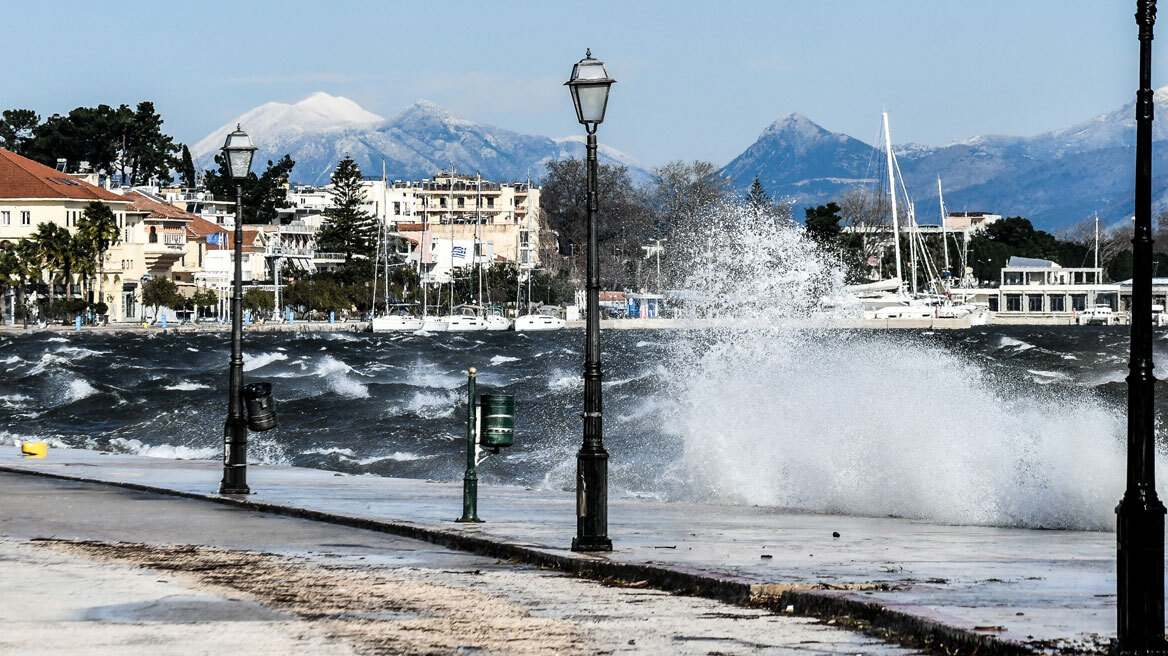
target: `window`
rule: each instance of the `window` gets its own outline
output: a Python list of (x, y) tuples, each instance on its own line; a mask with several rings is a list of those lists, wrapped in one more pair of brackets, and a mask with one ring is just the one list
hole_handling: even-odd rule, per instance
[(1086, 309), (1086, 294), (1072, 294), (1071, 297), (1072, 309), (1076, 311), (1082, 311)]
[(401, 213), (401, 203), (399, 202), (394, 202), (394, 215), (400, 215)]
[(989, 310), (992, 312), (999, 312), (999, 299), (995, 296), (991, 296), (989, 299)]
[(494, 198), (492, 197), (488, 197), (487, 200), (487, 207), (490, 208), (494, 208)]
[(1049, 312), (1065, 312), (1065, 296), (1061, 295), (1049, 295)]
[(1011, 312), (1021, 312), (1021, 295), (1015, 294), (1006, 295), (1006, 311)]
[(1043, 312), (1043, 295), (1027, 295), (1028, 305), (1028, 310), (1031, 312)]
[(465, 199), (461, 197), (460, 196), (457, 200), (457, 207), (462, 209), (465, 205)]
[(157, 234), (156, 227), (152, 226), (150, 228), (148, 241), (153, 244), (158, 242), (158, 238)]
[(0, 225), (6, 225), (4, 226), (10, 225), (11, 221), (10, 211), (4, 211), (0, 213)]
[(21, 211), (21, 225), (31, 225), (31, 216), (29, 211)]
[(445, 197), (440, 197), (439, 200), (440, 201), (439, 205), (441, 208), (445, 208), (447, 206), (446, 199)]

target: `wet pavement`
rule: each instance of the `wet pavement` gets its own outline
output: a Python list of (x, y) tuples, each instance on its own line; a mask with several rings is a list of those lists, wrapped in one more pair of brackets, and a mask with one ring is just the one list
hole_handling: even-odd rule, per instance
[(141, 652), (159, 655), (218, 654), (308, 654), (324, 656), (355, 654), (686, 654), (869, 654), (899, 656), (917, 652), (814, 619), (672, 594), (636, 585), (604, 585), (564, 574), (451, 550), (424, 542), (376, 532), (98, 484), (0, 473), (0, 621), (13, 629), (0, 636), (0, 653), (108, 655)]
[[(610, 503), (610, 533), (615, 549), (611, 554), (590, 556), (594, 561), (644, 566), (748, 584), (837, 588), (827, 594), (867, 601), (979, 634), (1045, 647), (1100, 649), (1115, 631), (1114, 533), (947, 526), (912, 520), (801, 514), (766, 508), (620, 500)], [(449, 535), (478, 537), (567, 558), (575, 527), (574, 496), (568, 492), (481, 486), (479, 512), (484, 524), (457, 524), (452, 521), (461, 511), (461, 485), (416, 480), (344, 475), (318, 470), (254, 465), (249, 468), (250, 501), (399, 524)], [(213, 461), (180, 461), (62, 449), (52, 450), (44, 460), (20, 459), (13, 449), (0, 454), (0, 467), (88, 479), (163, 488), (186, 494), (216, 496), (222, 465)]]

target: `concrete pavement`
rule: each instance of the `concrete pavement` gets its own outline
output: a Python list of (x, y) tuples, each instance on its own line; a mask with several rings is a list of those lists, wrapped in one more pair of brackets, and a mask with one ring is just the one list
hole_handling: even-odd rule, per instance
[(0, 473), (0, 620), (9, 628), (0, 635), (1, 654), (307, 654), (326, 656), (354, 654), (710, 654), (909, 654), (914, 652), (812, 619), (670, 594), (638, 585), (607, 585), (376, 532), (91, 483)]
[[(642, 581), (666, 589), (826, 616), (848, 616), (954, 648), (1011, 654), (1028, 648), (1101, 651), (1114, 630), (1114, 534), (1102, 533), (943, 526), (918, 521), (788, 513), (772, 509), (620, 500), (610, 505), (610, 534), (617, 550), (607, 555), (574, 555), (567, 549), (574, 530), (574, 498), (570, 493), (480, 486), (480, 514), (488, 523), (470, 526), (451, 522), (461, 508), (460, 484), (352, 476), (298, 468), (251, 466), (248, 477), (255, 494), (230, 503), (371, 528), (602, 578)], [(165, 460), (73, 450), (52, 450), (45, 460), (20, 460), (12, 451), (0, 453), (0, 468), (168, 490), (173, 493), (214, 499), (221, 468), (218, 462)]]

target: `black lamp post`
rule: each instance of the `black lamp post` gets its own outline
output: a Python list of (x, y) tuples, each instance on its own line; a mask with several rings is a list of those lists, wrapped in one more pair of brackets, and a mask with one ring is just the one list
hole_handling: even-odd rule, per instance
[(224, 471), (219, 494), (246, 494), (250, 492), (246, 482), (247, 421), (244, 415), (242, 391), (243, 384), (242, 333), (242, 183), (248, 176), (255, 148), (247, 134), (237, 124), (237, 129), (228, 135), (222, 150), (227, 161), (231, 176), (236, 183), (237, 191), (234, 239), (234, 279), (231, 311), (232, 323), (232, 340), (229, 372), (229, 397), (228, 412), (224, 427)]
[(585, 126), (587, 134), (587, 219), (588, 223), (586, 349), (584, 375), (585, 391), (583, 420), (584, 428), (583, 444), (577, 456), (577, 534), (572, 543), (573, 551), (612, 551), (612, 543), (607, 534), (607, 455), (602, 442), (602, 368), (600, 358), (599, 325), (599, 274), (597, 232), (597, 142), (595, 134), (598, 125), (603, 121), (610, 87), (615, 81), (609, 78), (603, 63), (592, 58), (589, 49), (585, 58), (575, 64), (569, 81), (565, 83), (570, 89), (579, 122)]
[(1135, 193), (1135, 223), (1133, 241), (1133, 280), (1128, 388), (1127, 461), (1127, 489), (1117, 508), (1117, 639), (1112, 646), (1113, 654), (1149, 656), (1168, 653), (1168, 644), (1164, 637), (1164, 529), (1165, 507), (1158, 498), (1155, 487), (1155, 436), (1152, 311), (1151, 164), (1152, 126), (1154, 106), (1151, 84), (1151, 49), (1155, 16), (1155, 0), (1137, 0), (1136, 20), (1139, 26), (1140, 54), (1139, 88), (1135, 105), (1137, 127)]

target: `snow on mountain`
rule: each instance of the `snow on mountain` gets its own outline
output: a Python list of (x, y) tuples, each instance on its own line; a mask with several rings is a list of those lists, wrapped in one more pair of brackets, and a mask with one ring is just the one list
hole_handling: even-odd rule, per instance
[[(209, 168), (226, 134), (239, 122), (257, 145), (256, 166), (288, 154), (297, 162), (291, 177), (293, 183), (326, 184), (337, 162), (346, 155), (352, 156), (366, 176), (380, 176), (383, 163), (389, 179), (416, 180), (430, 177), (452, 165), (461, 173), (480, 173), (487, 179), (503, 181), (542, 178), (547, 161), (582, 155), (584, 148), (570, 139), (553, 140), (542, 136), (526, 135), (464, 119), (427, 100), (418, 101), (388, 121), (365, 110), (351, 100), (318, 93), (294, 105), (271, 103), (259, 106), (199, 142), (191, 152), (200, 167)], [(647, 179), (649, 174), (618, 150), (601, 147), (601, 161), (629, 166), (634, 180)]]
[[(1123, 107), (1068, 127), (1029, 137), (983, 135), (937, 147), (912, 144), (893, 145), (906, 183), (919, 212), (936, 212), (936, 191), (936, 177), (943, 178), (947, 207), (956, 210), (983, 210), (1028, 217), (1040, 228), (1056, 230), (1099, 212), (1101, 219), (1112, 220), (1130, 216), (1135, 134), (1134, 102)], [(788, 114), (767, 127), (755, 142), (723, 169), (738, 189), (745, 190), (757, 175), (773, 197), (789, 197), (799, 206), (825, 203), (854, 185), (876, 190), (883, 174), (883, 150), (844, 135), (829, 132), (799, 114)], [(1154, 149), (1156, 171), (1168, 165), (1168, 121), (1153, 123), (1153, 139), (1165, 146)], [(1154, 208), (1168, 208), (1168, 178), (1154, 180)], [(1168, 86), (1155, 91), (1154, 100), (1161, 116), (1168, 115)]]
[(270, 102), (254, 108), (210, 133), (191, 148), (192, 157), (207, 168), (212, 165), (214, 156), (222, 146), (227, 134), (234, 130), (237, 124), (242, 126), (249, 134), (255, 144), (265, 151), (279, 150), (279, 144), (293, 143), (307, 135), (323, 135), (370, 127), (383, 122), (383, 118), (365, 110), (352, 100), (322, 92), (318, 92), (294, 104)]

